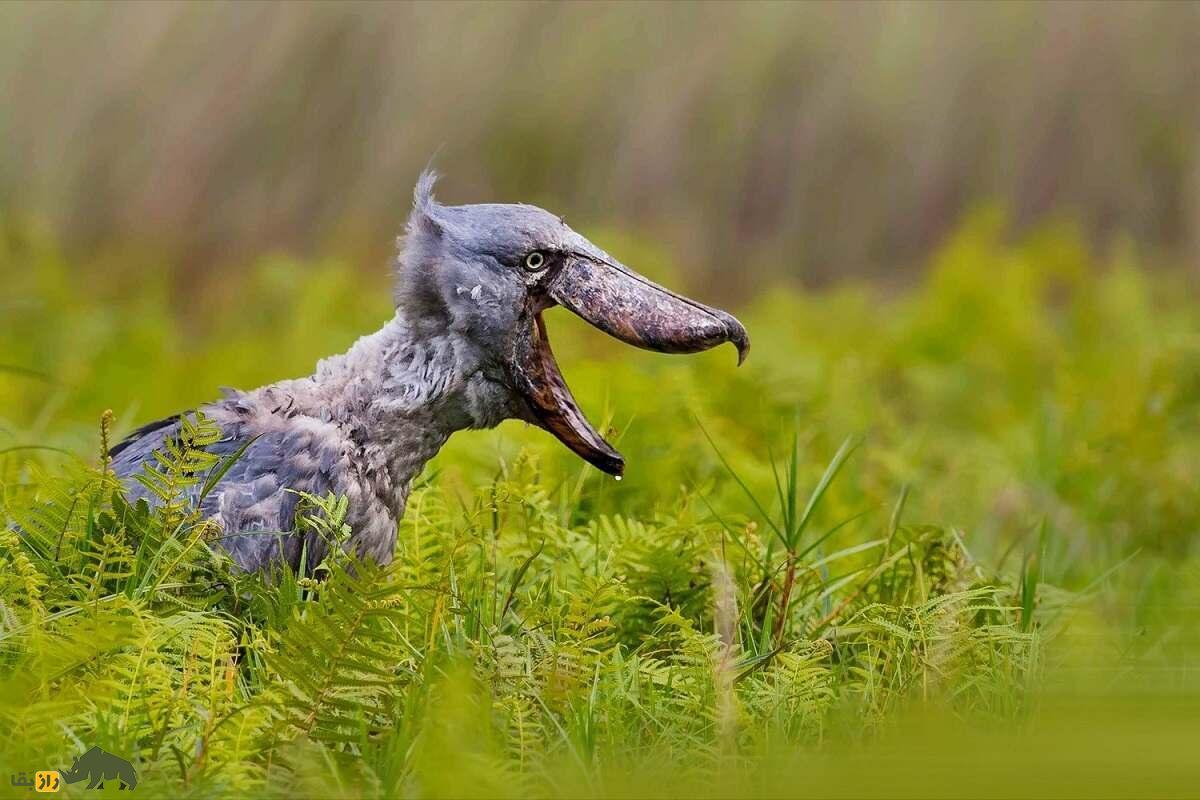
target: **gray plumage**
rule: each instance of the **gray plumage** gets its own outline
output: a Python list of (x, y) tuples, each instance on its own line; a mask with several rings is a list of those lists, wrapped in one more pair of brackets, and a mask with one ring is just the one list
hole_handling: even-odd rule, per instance
[[(508, 418), (523, 419), (549, 429), (577, 452), (610, 472), (620, 472), (622, 460), (583, 419), (556, 371), (540, 326), (540, 312), (554, 304), (555, 282), (566, 281), (576, 261), (618, 269), (633, 281), (631, 293), (660, 292), (643, 303), (661, 307), (669, 293), (628, 271), (549, 212), (527, 205), (443, 206), (432, 198), (433, 174), (425, 174), (414, 191), (414, 205), (396, 264), (395, 315), (382, 329), (357, 341), (346, 353), (320, 361), (311, 377), (283, 381), (251, 391), (227, 390), (224, 398), (200, 407), (223, 431), (222, 441), (210, 449), (221, 456), (237, 451), (246, 441), (255, 440), (203, 502), (201, 513), (226, 531), (219, 542), (242, 568), (257, 569), (279, 560), (298, 568), (303, 543), (293, 533), (298, 490), (320, 495), (332, 492), (349, 499), (352, 548), (360, 555), (388, 562), (413, 478), (456, 430), (491, 427)], [(168, 437), (179, 436), (178, 418), (145, 426), (113, 449), (113, 467), (133, 498), (155, 499), (134, 477)], [(731, 340), (744, 347), (744, 330), (729, 316), (684, 300), (691, 327), (708, 337), (688, 345), (682, 328), (673, 352), (687, 352)], [(633, 343), (664, 350), (658, 341), (646, 343), (641, 331), (609, 331)], [(310, 566), (324, 555), (322, 542), (309, 542)], [(608, 330), (621, 322), (598, 317), (593, 322)], [(606, 314), (603, 296), (594, 305)]]

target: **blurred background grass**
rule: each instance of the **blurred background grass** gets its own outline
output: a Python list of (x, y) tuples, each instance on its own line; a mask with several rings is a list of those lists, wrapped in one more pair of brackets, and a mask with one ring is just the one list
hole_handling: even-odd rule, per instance
[(1018, 229), (1056, 212), (1070, 212), (1091, 244), (1103, 246), (1125, 233), (1149, 248), (1196, 256), (1200, 250), (1200, 8), (1191, 3), (803, 4), (373, 4), (10, 3), (0, 8), (0, 207), (46, 214), (75, 253), (142, 243), (179, 257), (189, 286), (276, 248), (307, 256), (342, 251), (372, 265), (386, 257), (416, 172), (437, 152), (448, 199), (523, 201), (549, 205), (581, 223), (607, 222), (661, 244), (678, 258), (692, 282), (746, 295), (773, 277), (818, 283), (863, 276), (891, 282), (910, 277), (976, 202), (1002, 202)]
[[(800, 749), (785, 737), (771, 757), (723, 780), (680, 773), (667, 791), (648, 766), (548, 778), (554, 793), (623, 794), (1194, 795), (1200, 664), (1200, 318), (1194, 265), (1200, 253), (1200, 10), (1196, 4), (435, 4), (44, 4), (0, 4), (0, 480), (17, 493), (31, 460), (55, 466), (53, 447), (90, 457), (102, 409), (116, 410), (119, 430), (213, 398), (221, 385), (246, 387), (310, 372), (315, 362), (379, 326), (391, 313), (388, 262), (416, 174), (436, 152), (446, 202), (523, 201), (545, 205), (637, 269), (743, 315), (755, 342), (749, 363), (735, 371), (731, 352), (675, 359), (625, 349), (561, 311), (548, 320), (567, 377), (591, 418), (611, 425), (630, 464), (628, 481), (602, 482), (548, 436), (515, 423), (455, 438), (431, 467), (439, 490), (466, 498), (528, 453), (548, 483), (587, 485), (572, 519), (709, 520), (695, 496), (739, 525), (762, 524), (699, 431), (697, 417), (757, 496), (773, 494), (771, 459), (799, 431), (801, 485), (812, 486), (846, 435), (867, 437), (818, 510), (824, 527), (869, 510), (838, 544), (876, 536), (906, 486), (905, 520), (953, 530), (978, 562), (1008, 577), (1038, 571), (1047, 632), (1029, 713), (991, 733), (897, 691), (899, 705), (873, 751), (857, 750), (866, 720), (842, 718)], [(455, 760), (475, 720), (428, 746), (432, 794), (480, 791), (490, 775)], [(708, 572), (663, 553), (688, 578), (665, 596), (707, 623)], [(314, 765), (305, 785), (313, 792), (358, 794), (362, 786)], [(657, 572), (623, 577), (660, 601)]]

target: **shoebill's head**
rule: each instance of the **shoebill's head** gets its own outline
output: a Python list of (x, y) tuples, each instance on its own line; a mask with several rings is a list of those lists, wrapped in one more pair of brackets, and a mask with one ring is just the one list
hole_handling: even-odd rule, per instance
[(457, 336), (456, 345), (507, 395), (509, 414), (536, 424), (553, 434), (576, 454), (607, 473), (621, 476), (625, 461), (583, 415), (555, 363), (543, 320), (544, 311), (561, 305), (608, 334), (628, 344), (664, 353), (695, 353), (729, 341), (736, 346), (740, 364), (750, 347), (746, 329), (731, 315), (673, 293), (635, 273), (574, 231), (559, 217), (537, 207), (521, 204), (441, 205), (431, 195), (435, 176), (426, 172), (419, 181), (399, 263), (397, 302), (419, 334)]

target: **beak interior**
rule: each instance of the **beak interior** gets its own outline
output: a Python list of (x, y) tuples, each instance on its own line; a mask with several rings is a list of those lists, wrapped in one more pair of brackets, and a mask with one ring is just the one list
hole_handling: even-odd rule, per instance
[(530, 331), (517, 346), (515, 377), (534, 417), (539, 425), (554, 435), (576, 454), (606, 473), (620, 477), (624, 470), (624, 459), (617, 450), (608, 443), (583, 414), (561, 374), (552, 352), (541, 311), (534, 315)]
[[(696, 353), (729, 341), (737, 348), (739, 366), (749, 352), (749, 337), (743, 325), (732, 315), (676, 294), (612, 261), (580, 257), (568, 259), (546, 288), (549, 298), (612, 336), (631, 345), (664, 353)], [(586, 419), (562, 377), (550, 347), (541, 311), (534, 312), (528, 331), (517, 337), (513, 355), (513, 377), (536, 422), (585, 460), (608, 474), (621, 477), (625, 460)]]

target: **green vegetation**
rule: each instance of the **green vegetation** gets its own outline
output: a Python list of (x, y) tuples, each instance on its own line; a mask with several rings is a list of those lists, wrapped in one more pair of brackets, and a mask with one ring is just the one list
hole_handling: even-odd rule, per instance
[[(318, 575), (261, 577), (234, 572), (190, 507), (171, 500), (184, 481), (203, 480), (223, 465), (195, 450), (213, 434), (202, 418), (146, 479), (167, 502), (159, 513), (128, 505), (104, 466), (104, 445), (138, 422), (204, 402), (223, 384), (249, 386), (300, 373), (388, 316), (387, 276), (358, 274), (342, 264), (268, 259), (176, 298), (166, 266), (105, 260), (71, 265), (29, 226), (0, 225), (0, 311), (0, 742), (0, 773), (65, 766), (90, 744), (131, 759), (141, 775), (137, 792), (175, 796), (969, 795), (1189, 795), (1200, 785), (1194, 750), (1200, 683), (1200, 424), (1200, 313), (1179, 276), (1143, 271), (1131, 248), (1097, 264), (1068, 226), (1005, 242), (999, 217), (980, 213), (937, 253), (924, 284), (899, 296), (853, 286), (817, 295), (778, 289), (744, 309), (755, 347), (741, 370), (728, 351), (676, 359), (629, 350), (558, 312), (548, 321), (567, 376), (591, 417), (612, 427), (630, 468), (619, 484), (581, 463), (545, 434), (516, 424), (455, 437), (415, 488), (388, 567), (328, 559)], [(335, 540), (346, 535), (339, 498), (304, 497), (304, 524)], [(652, 275), (671, 274), (662, 256), (611, 236), (603, 243)]]

